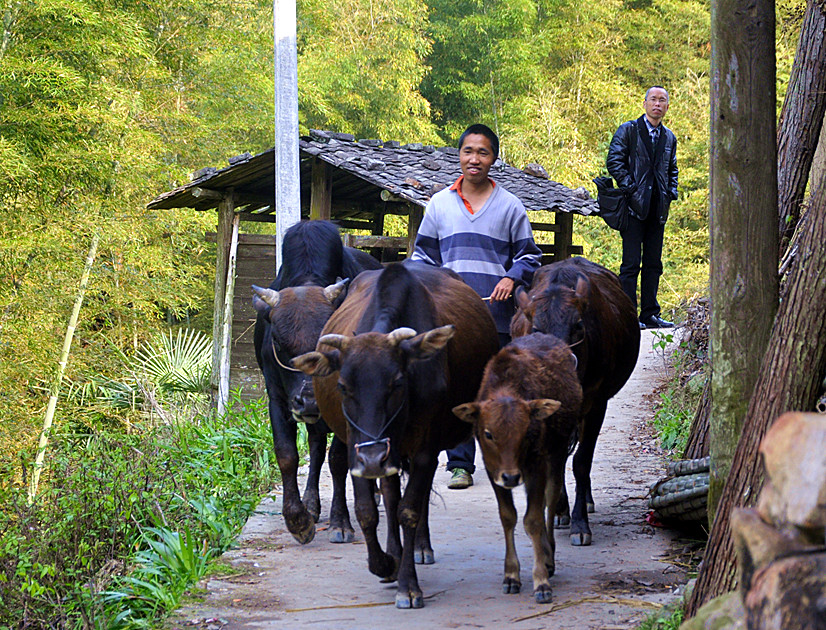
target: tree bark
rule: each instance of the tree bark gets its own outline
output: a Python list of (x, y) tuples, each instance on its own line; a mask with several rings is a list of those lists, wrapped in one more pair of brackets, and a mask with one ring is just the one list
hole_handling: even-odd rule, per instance
[(739, 442), (711, 532), (702, 568), (687, 608), (687, 615), (692, 616), (703, 603), (735, 587), (734, 558), (729, 519), (732, 508), (754, 505), (763, 483), (763, 467), (757, 454), (760, 442), (775, 419), (788, 410), (809, 411), (814, 409), (826, 369), (826, 186), (821, 185), (814, 193), (805, 232), (801, 236), (799, 254), (792, 263), (787, 294), (780, 306), (743, 427), (742, 438)]
[(800, 217), (801, 208), (826, 109), (826, 13), (823, 0), (809, 0), (803, 20), (797, 49), (781, 114), (778, 137), (778, 200), (780, 247), (781, 254), (788, 246)]
[(778, 258), (775, 96), (775, 6), (770, 0), (715, 0), (711, 6), (712, 81), (711, 98), (710, 222), (711, 238), (711, 315), (710, 338), (712, 365), (711, 386), (710, 451), (712, 458), (709, 495), (709, 519), (711, 523), (741, 434), (742, 425), (769, 336), (778, 300), (777, 262)]
[(710, 450), (709, 425), (711, 406), (710, 396), (711, 382), (709, 378), (705, 384), (702, 395), (689, 431), (689, 435), (683, 455), (683, 459), (698, 459), (709, 455)]

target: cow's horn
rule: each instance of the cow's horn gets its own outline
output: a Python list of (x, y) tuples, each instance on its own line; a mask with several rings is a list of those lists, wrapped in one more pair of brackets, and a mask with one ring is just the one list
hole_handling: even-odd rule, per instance
[(254, 286), (253, 287), (254, 292), (268, 305), (273, 308), (277, 307), (281, 298), (279, 292), (271, 289)]
[(331, 303), (335, 301), (346, 287), (349, 282), (349, 278), (343, 280), (339, 278), (335, 284), (329, 285), (325, 287), (323, 292), (326, 299)]
[(417, 335), (416, 331), (411, 328), (403, 327), (402, 328), (398, 328), (388, 333), (387, 338), (391, 345), (397, 346), (401, 342)]
[(350, 338), (344, 335), (336, 334), (328, 334), (320, 337), (318, 343), (319, 345), (324, 344), (340, 350), (345, 351), (350, 339)]

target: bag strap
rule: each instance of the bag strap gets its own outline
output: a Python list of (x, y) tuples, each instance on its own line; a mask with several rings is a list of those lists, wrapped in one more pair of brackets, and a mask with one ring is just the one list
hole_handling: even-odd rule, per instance
[(632, 181), (632, 184), (636, 184), (636, 176), (635, 169), (636, 155), (638, 140), (638, 120), (633, 120), (631, 127), (631, 140), (629, 144), (630, 154), (629, 153), (630, 173)]

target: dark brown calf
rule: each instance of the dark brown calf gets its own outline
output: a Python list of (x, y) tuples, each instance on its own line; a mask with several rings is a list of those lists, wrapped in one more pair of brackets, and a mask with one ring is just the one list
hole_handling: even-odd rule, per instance
[(481, 448), (486, 470), (495, 492), (506, 543), (503, 593), (518, 593), (521, 587), (520, 567), (514, 543), (514, 530), (517, 518), (511, 490), (524, 482), (527, 495), (527, 508), (524, 520), (525, 529), (532, 541), (534, 556), (533, 580), (535, 600), (539, 603), (548, 603), (553, 598), (549, 580), (555, 569), (554, 553), (553, 512), (561, 492), (569, 444), (581, 416), (582, 392), (576, 373), (576, 359), (567, 345), (553, 336), (537, 333), (512, 341), (488, 362), (476, 402), (459, 405), (452, 410), (457, 416), (474, 425), (474, 431)]
[(583, 390), (582, 420), (578, 447), (573, 460), (573, 468), (576, 481), (576, 496), (573, 510), (569, 510), (567, 494), (563, 488), (557, 510), (559, 526), (571, 526), (571, 543), (576, 546), (591, 545), (592, 536), (587, 513), (595, 511), (590, 482), (590, 472), (597, 438), (605, 416), (608, 400), (618, 392), (633, 372), (639, 352), (640, 332), (635, 308), (623, 291), (616, 275), (607, 269), (583, 258), (573, 258), (542, 267), (536, 272), (529, 293), (518, 287), (515, 296), (519, 309), (510, 324), (513, 338), (537, 331), (554, 335), (568, 344), (578, 359), (577, 373)]

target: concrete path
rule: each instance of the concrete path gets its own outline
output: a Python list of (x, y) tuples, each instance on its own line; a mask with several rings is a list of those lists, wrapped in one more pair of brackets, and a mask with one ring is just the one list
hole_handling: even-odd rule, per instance
[[(675, 600), (677, 588), (687, 580), (683, 571), (666, 560), (673, 555), (676, 534), (647, 525), (646, 488), (664, 474), (663, 460), (647, 426), (653, 404), (651, 394), (665, 376), (662, 351), (652, 349), (654, 333), (645, 331), (636, 371), (621, 392), (611, 402), (595, 456), (592, 483), (597, 512), (590, 517), (594, 543), (588, 547), (571, 547), (567, 530), (557, 530), (556, 574), (552, 579), (554, 603), (542, 605), (533, 602), (531, 579), (532, 557), (529, 539), (519, 523), (516, 539), (522, 569), (523, 593), (505, 596), (501, 591), (504, 543), (494, 496), (478, 455), (474, 486), (465, 490), (448, 490), (444, 456), (436, 476), (431, 504), (431, 533), (437, 563), (416, 568), (426, 600), (424, 609), (401, 611), (393, 606), (396, 584), (383, 584), (367, 570), (366, 551), (354, 517), (356, 542), (337, 546), (328, 542), (323, 520), (313, 542), (301, 547), (285, 530), (277, 494), (263, 501), (244, 529), (237, 548), (223, 556), (239, 573), (205, 581), (203, 601), (180, 609), (165, 627), (223, 630), (305, 628), (346, 629), (491, 628), (605, 630), (633, 628), (660, 605)], [(328, 476), (324, 478), (322, 515), (326, 519), (331, 493)], [(524, 513), (524, 491), (514, 491), (521, 517)], [(574, 496), (569, 460), (567, 476), (569, 496)]]

